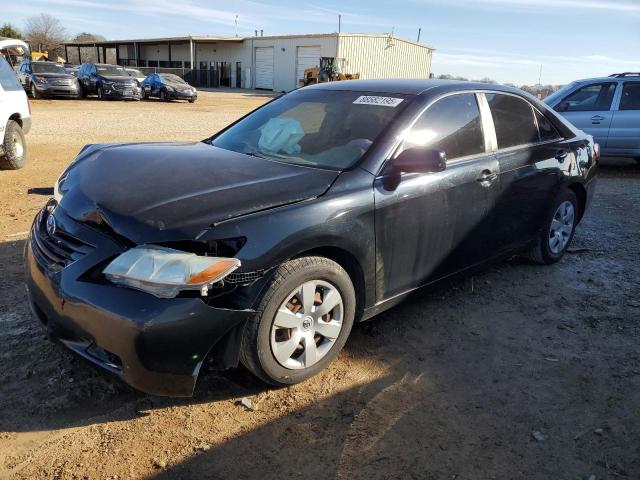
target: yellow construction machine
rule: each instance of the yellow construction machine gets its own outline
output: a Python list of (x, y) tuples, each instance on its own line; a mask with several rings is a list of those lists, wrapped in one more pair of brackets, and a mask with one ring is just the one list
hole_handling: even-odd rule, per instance
[(299, 79), (299, 86), (306, 86), (312, 84), (335, 81), (352, 80), (359, 79), (359, 73), (355, 74), (345, 73), (345, 59), (341, 58), (327, 57), (320, 57), (320, 64), (321, 65), (305, 69), (304, 74), (304, 78)]

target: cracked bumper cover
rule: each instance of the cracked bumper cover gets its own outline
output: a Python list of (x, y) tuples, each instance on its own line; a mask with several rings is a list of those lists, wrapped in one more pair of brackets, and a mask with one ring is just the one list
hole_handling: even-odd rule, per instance
[(35, 259), (30, 239), (25, 246), (26, 283), (33, 312), (46, 326), (51, 337), (98, 366), (117, 375), (134, 388), (150, 394), (173, 396), (191, 396), (202, 364), (211, 348), (224, 349), (230, 337), (236, 341), (239, 337), (232, 332), (241, 332), (242, 325), (255, 313), (250, 310), (231, 310), (211, 307), (199, 298), (160, 299), (145, 293), (108, 284), (87, 283), (65, 275), (65, 270), (50, 272)]

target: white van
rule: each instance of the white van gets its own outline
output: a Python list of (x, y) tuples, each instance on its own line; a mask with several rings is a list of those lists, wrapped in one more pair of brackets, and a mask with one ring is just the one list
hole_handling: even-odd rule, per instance
[(24, 167), (26, 155), (26, 148), (25, 135), (29, 130), (31, 125), (30, 108), (26, 94), (14, 71), (4, 58), (0, 56), (0, 141), (0, 169), (18, 169)]

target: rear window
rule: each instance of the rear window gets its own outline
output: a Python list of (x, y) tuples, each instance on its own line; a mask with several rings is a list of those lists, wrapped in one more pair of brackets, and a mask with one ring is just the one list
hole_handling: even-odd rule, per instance
[(544, 142), (547, 141), (555, 140), (561, 137), (557, 130), (549, 120), (549, 119), (539, 112), (540, 111), (535, 110), (535, 114), (538, 126), (539, 133), (540, 137), (540, 141)]
[(539, 142), (538, 130), (535, 123), (533, 113), (533, 109), (527, 101), (511, 95), (497, 94), (485, 94), (487, 100), (492, 114), (499, 149), (535, 143)]
[(640, 82), (629, 82), (624, 84), (619, 110), (640, 110)]
[(17, 78), (16, 73), (2, 56), (0, 56), (0, 84), (5, 91), (19, 91), (23, 89), (20, 83)]

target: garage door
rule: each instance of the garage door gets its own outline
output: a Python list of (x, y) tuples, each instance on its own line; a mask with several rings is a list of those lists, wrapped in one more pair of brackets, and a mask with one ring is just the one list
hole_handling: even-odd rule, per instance
[(303, 78), (305, 69), (319, 66), (320, 56), (320, 46), (312, 46), (306, 47), (297, 47), (296, 79), (296, 85), (299, 85), (299, 80)]
[(255, 49), (256, 67), (256, 88), (273, 90), (273, 77), (274, 51), (273, 47), (258, 47)]

